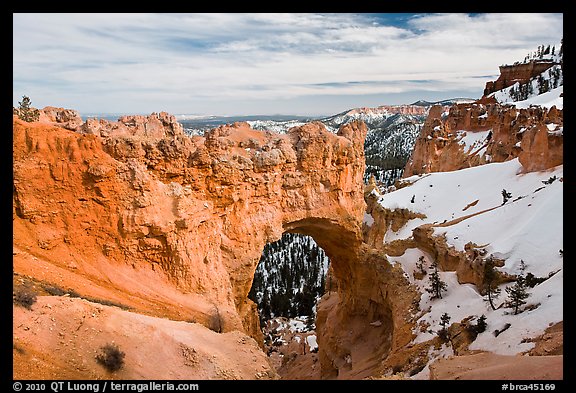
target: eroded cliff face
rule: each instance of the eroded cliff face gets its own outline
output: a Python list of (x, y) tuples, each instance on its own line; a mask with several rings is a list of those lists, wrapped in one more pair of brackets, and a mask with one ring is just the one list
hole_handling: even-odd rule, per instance
[(532, 61), (525, 63), (510, 65), (503, 65), (499, 67), (500, 74), (497, 80), (493, 81), (487, 82), (484, 92), (484, 96), (487, 96), (497, 91), (502, 90), (507, 87), (511, 86), (516, 83), (526, 83), (543, 72), (555, 65), (556, 63), (550, 60), (532, 60)]
[(412, 156), (405, 168), (403, 178), (418, 174), (457, 170), (493, 162), (502, 162), (518, 157), (527, 172), (543, 170), (563, 163), (563, 111), (556, 108), (532, 107), (521, 109), (508, 105), (472, 103), (455, 105), (445, 114), (439, 106), (431, 108), (421, 133), (416, 142)]
[[(358, 241), (358, 220), (364, 207), (361, 190), (364, 127), (359, 124), (348, 125), (337, 135), (330, 134), (319, 124), (310, 124), (294, 130), (287, 135), (274, 135), (252, 130), (245, 124), (221, 127), (210, 132), (203, 138), (190, 139), (169, 125), (164, 129), (159, 117), (155, 122), (134, 122), (135, 132), (127, 133), (125, 127), (118, 127), (120, 136), (112, 133), (106, 138), (88, 134), (81, 134), (39, 124), (14, 123), (14, 192), (15, 224), (25, 226), (36, 233), (36, 237), (50, 237), (39, 242), (47, 252), (53, 247), (65, 245), (85, 255), (88, 248), (95, 254), (93, 264), (100, 258), (131, 263), (134, 267), (161, 271), (179, 290), (198, 294), (232, 313), (221, 317), (224, 330), (238, 328), (240, 321), (233, 316), (235, 308), (242, 315), (254, 268), (265, 242), (277, 240), (285, 230), (310, 231), (330, 248), (338, 249), (337, 244)], [(334, 232), (336, 240), (324, 232)]]
[[(257, 263), (265, 244), (279, 239), (284, 231), (311, 235), (330, 258), (338, 289), (318, 323), (321, 362), (326, 376), (352, 377), (370, 374), (386, 354), (410, 340), (403, 327), (412, 298), (406, 296), (402, 275), (387, 264), (385, 257), (363, 245), (361, 227), (365, 207), (363, 187), (365, 125), (356, 121), (342, 127), (335, 136), (317, 122), (294, 128), (284, 135), (255, 131), (245, 123), (223, 126), (206, 133), (204, 137), (186, 137), (173, 117), (165, 113), (121, 118), (119, 122), (89, 120), (79, 125), (74, 112), (44, 111), (44, 122), (26, 123), (14, 118), (14, 191), (13, 196), (14, 270), (17, 275), (31, 277), (43, 284), (71, 291), (83, 297), (116, 304), (132, 311), (170, 319), (197, 322), (217, 332), (243, 331), (262, 342), (255, 305), (247, 298)], [(355, 347), (367, 331), (384, 344), (357, 353)]]

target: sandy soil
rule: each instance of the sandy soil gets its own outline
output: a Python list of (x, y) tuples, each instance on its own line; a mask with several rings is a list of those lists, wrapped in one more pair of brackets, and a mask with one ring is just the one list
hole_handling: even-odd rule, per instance
[(443, 380), (563, 380), (563, 355), (543, 356), (506, 356), (485, 352), (476, 354), (452, 357), (438, 360), (430, 366), (430, 379)]
[[(237, 331), (218, 334), (198, 324), (153, 317), (126, 311), (117, 307), (107, 306), (68, 296), (38, 296), (30, 310), (17, 305), (13, 306), (13, 357), (14, 361), (13, 378), (18, 379), (243, 379), (271, 379), (277, 377), (266, 357), (253, 339)], [(119, 371), (110, 372), (95, 360), (105, 344), (114, 344), (125, 354), (123, 367)]]

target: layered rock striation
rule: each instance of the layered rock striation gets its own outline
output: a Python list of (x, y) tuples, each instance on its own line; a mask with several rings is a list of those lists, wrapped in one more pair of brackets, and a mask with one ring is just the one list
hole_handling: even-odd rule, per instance
[[(265, 244), (279, 239), (285, 231), (310, 235), (328, 254), (336, 282), (330, 308), (319, 314), (318, 329), (323, 376), (354, 377), (370, 375), (388, 352), (405, 344), (411, 337), (403, 327), (410, 304), (402, 274), (387, 264), (385, 258), (362, 243), (361, 225), (365, 207), (363, 187), (365, 124), (356, 121), (341, 127), (337, 134), (329, 133), (321, 123), (309, 123), (281, 135), (251, 129), (246, 123), (236, 123), (207, 131), (204, 137), (187, 137), (173, 117), (165, 113), (121, 118), (118, 122), (92, 119), (80, 124), (75, 113), (49, 110), (42, 122), (26, 123), (14, 117), (14, 191), (13, 196), (14, 274), (33, 278), (45, 286), (56, 287), (82, 297), (118, 305), (135, 312), (182, 321), (197, 322), (218, 333), (239, 330), (262, 342), (255, 305), (247, 298), (257, 264)], [(366, 331), (386, 345), (356, 350)]]
[(499, 91), (518, 83), (522, 84), (528, 82), (533, 78), (557, 64), (559, 64), (551, 59), (536, 59), (528, 62), (509, 65), (503, 65), (499, 67), (500, 74), (498, 78), (494, 81), (487, 82), (484, 92), (484, 96), (487, 96), (497, 91)]
[(507, 161), (518, 157), (526, 172), (543, 170), (563, 163), (563, 111), (555, 107), (549, 108), (534, 106), (522, 110), (510, 105), (472, 103), (453, 105), (447, 113), (437, 106), (431, 109), (420, 135), (417, 139), (412, 156), (405, 168), (403, 177), (433, 172), (452, 171), (493, 162)]

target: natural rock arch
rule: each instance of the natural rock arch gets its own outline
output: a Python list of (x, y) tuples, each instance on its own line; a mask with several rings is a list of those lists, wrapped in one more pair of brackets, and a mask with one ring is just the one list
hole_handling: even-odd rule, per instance
[[(255, 304), (247, 299), (256, 266), (265, 244), (279, 239), (284, 231), (311, 235), (330, 257), (339, 290), (317, 316), (322, 365), (325, 377), (360, 377), (371, 375), (389, 352), (404, 345), (412, 338), (405, 320), (413, 298), (401, 272), (388, 264), (385, 257), (363, 243), (361, 226), (365, 207), (363, 187), (365, 124), (356, 122), (343, 126), (336, 135), (327, 131), (320, 122), (294, 128), (284, 135), (252, 130), (246, 123), (238, 123), (207, 131), (204, 137), (186, 137), (172, 116), (156, 113), (148, 117), (123, 118), (121, 123), (87, 122), (72, 132), (51, 124), (14, 122), (14, 244), (21, 248), (35, 248), (46, 263), (43, 279), (56, 283), (65, 272), (75, 278), (69, 286), (79, 294), (121, 303), (132, 310), (173, 319), (197, 322), (217, 331), (243, 330), (258, 340), (260, 334)], [(369, 354), (357, 352), (363, 336), (374, 336), (378, 344)], [(17, 265), (14, 269), (33, 276), (30, 265)]]

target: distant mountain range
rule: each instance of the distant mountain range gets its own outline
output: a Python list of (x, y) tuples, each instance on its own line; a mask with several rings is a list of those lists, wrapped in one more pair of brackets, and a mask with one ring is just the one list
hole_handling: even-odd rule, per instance
[(471, 103), (475, 101), (476, 101), (476, 99), (468, 98), (452, 98), (450, 99), (449, 99), (433, 102), (428, 101), (424, 100), (419, 100), (411, 104), (411, 105), (416, 106), (431, 106), (435, 105), (450, 106), (455, 104), (466, 103)]

